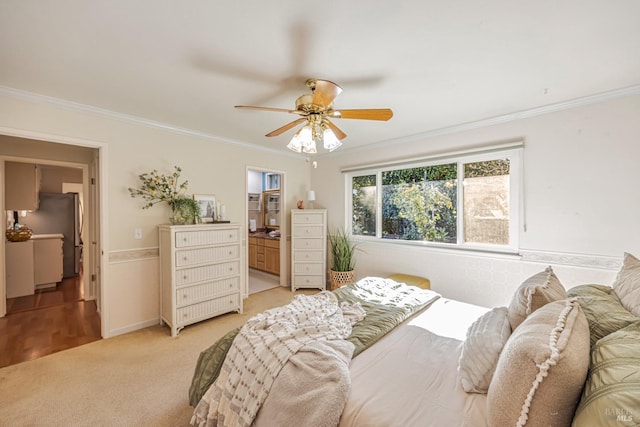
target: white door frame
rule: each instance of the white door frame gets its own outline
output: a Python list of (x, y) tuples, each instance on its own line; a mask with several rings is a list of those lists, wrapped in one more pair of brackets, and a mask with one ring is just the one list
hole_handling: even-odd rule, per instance
[[(285, 189), (286, 183), (286, 172), (265, 167), (253, 166), (246, 165), (245, 176), (244, 219), (244, 234), (248, 236), (249, 222), (249, 217), (248, 198), (249, 188), (248, 175), (249, 171), (264, 172), (278, 174), (281, 176), (280, 182), (281, 222), (279, 227), (281, 236), (280, 239), (280, 279), (279, 284), (283, 287), (288, 287), (288, 268), (287, 245), (287, 222), (286, 193)], [(243, 292), (243, 298), (247, 298), (249, 294), (248, 286), (249, 274), (249, 252), (248, 237), (245, 239), (245, 271), (246, 283)]]
[[(109, 323), (107, 306), (108, 300), (107, 272), (105, 260), (105, 255), (108, 251), (108, 237), (105, 232), (105, 225), (108, 220), (107, 209), (107, 184), (106, 173), (108, 161), (107, 144), (93, 141), (62, 136), (4, 127), (0, 127), (0, 135), (11, 136), (48, 142), (94, 148), (98, 150), (98, 176), (88, 176), (89, 183), (88, 188), (87, 201), (98, 200), (98, 206), (95, 217), (99, 219), (97, 235), (90, 236), (90, 245), (97, 246), (98, 250), (92, 252), (98, 254), (94, 256), (88, 255), (89, 273), (95, 272), (95, 279), (98, 292), (96, 296), (101, 320), (101, 337), (107, 337)], [(0, 317), (4, 317), (6, 313), (6, 283), (5, 274), (0, 274)], [(4, 160), (0, 168), (0, 212), (4, 212)], [(69, 165), (71, 162), (57, 162), (45, 159), (33, 159), (21, 157), (18, 160), (46, 164)], [(0, 245), (0, 263), (3, 267), (2, 271), (6, 271), (5, 260), (5, 243)], [(88, 206), (88, 212), (95, 211), (95, 206)], [(83, 181), (85, 176), (85, 169), (83, 169)], [(97, 199), (91, 198), (94, 193)]]

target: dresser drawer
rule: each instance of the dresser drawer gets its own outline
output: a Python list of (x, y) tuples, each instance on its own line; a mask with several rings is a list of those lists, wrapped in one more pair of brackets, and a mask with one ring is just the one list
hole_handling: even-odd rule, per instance
[(293, 224), (324, 224), (324, 217), (323, 213), (319, 212), (311, 213), (297, 214), (292, 216), (292, 220)]
[(294, 245), (295, 249), (323, 250), (323, 240), (321, 239), (313, 238), (309, 239), (305, 238), (294, 238)]
[(218, 264), (184, 269), (176, 271), (176, 286), (186, 285), (186, 284), (199, 282), (236, 275), (240, 274), (240, 261), (234, 261)]
[(314, 237), (319, 238), (323, 236), (324, 228), (323, 226), (303, 225), (294, 225), (293, 229), (294, 235), (301, 237)]
[(240, 249), (239, 245), (230, 245), (228, 246), (213, 247), (198, 249), (184, 250), (176, 251), (176, 267), (181, 267), (206, 263), (213, 261), (221, 261), (239, 258)]
[(323, 263), (296, 263), (294, 266), (294, 273), (304, 275), (320, 275), (324, 274), (323, 269)]
[(293, 288), (303, 288), (308, 287), (312, 288), (319, 287), (324, 287), (324, 282), (322, 276), (314, 276), (296, 275), (293, 280)]
[(176, 292), (176, 303), (178, 307), (192, 304), (195, 302), (206, 300), (232, 292), (238, 292), (240, 289), (238, 277), (236, 277), (213, 282), (208, 282), (192, 286), (178, 288)]
[(179, 325), (191, 323), (196, 320), (209, 318), (214, 315), (240, 309), (239, 293), (236, 293), (195, 304), (179, 308), (176, 311), (176, 320)]
[(322, 262), (324, 259), (324, 251), (305, 251), (301, 250), (301, 251), (295, 250), (293, 256), (294, 262), (302, 262), (307, 261), (318, 262)]
[(185, 231), (183, 232), (179, 231), (175, 233), (175, 244), (177, 248), (195, 246), (201, 246), (239, 242), (239, 235), (237, 229), (231, 229), (227, 230), (216, 230), (194, 231)]

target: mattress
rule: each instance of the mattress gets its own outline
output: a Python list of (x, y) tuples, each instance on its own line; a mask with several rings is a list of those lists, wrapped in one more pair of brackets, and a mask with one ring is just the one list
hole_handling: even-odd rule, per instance
[(352, 360), (350, 368), (352, 384), (351, 392), (340, 421), (341, 427), (360, 426), (439, 426), (466, 426), (481, 427), (486, 426), (486, 394), (467, 393), (462, 389), (457, 367), (467, 329), (478, 318), (490, 309), (444, 298), (440, 298), (428, 307), (405, 321), (375, 344)]

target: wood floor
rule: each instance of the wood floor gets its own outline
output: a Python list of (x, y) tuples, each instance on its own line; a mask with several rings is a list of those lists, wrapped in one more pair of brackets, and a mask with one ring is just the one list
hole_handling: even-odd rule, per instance
[(95, 302), (82, 300), (80, 278), (68, 278), (57, 284), (55, 289), (38, 292), (34, 295), (7, 299), (7, 315), (0, 319), (0, 368), (34, 359), (101, 339), (100, 332), (100, 321)]

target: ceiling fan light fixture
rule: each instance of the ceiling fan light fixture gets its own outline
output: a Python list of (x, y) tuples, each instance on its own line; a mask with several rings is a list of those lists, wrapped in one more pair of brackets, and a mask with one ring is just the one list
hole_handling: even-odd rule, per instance
[(323, 136), (323, 147), (330, 152), (340, 147), (342, 144), (335, 134), (326, 124), (322, 123), (321, 127)]
[(307, 141), (311, 140), (311, 129), (309, 125), (305, 125), (295, 133), (293, 137), (287, 146), (291, 150), (295, 152), (301, 153)]
[(316, 143), (315, 140), (311, 139), (304, 142), (303, 141), (302, 151), (305, 153), (313, 154), (317, 153)]
[(328, 119), (331, 118), (339, 118), (366, 120), (387, 121), (393, 116), (393, 112), (389, 108), (375, 109), (353, 109), (333, 110), (333, 101), (341, 93), (342, 88), (331, 81), (313, 78), (307, 80), (306, 84), (311, 90), (311, 94), (305, 94), (297, 98), (295, 111), (281, 108), (240, 105), (234, 106), (237, 108), (281, 112), (296, 114), (301, 117), (266, 134), (267, 137), (275, 137), (289, 130), (306, 121), (303, 127), (297, 131), (286, 147), (297, 153), (308, 153), (313, 154), (317, 153), (317, 146), (321, 145), (325, 150), (332, 151), (342, 146), (341, 142), (347, 135)]

